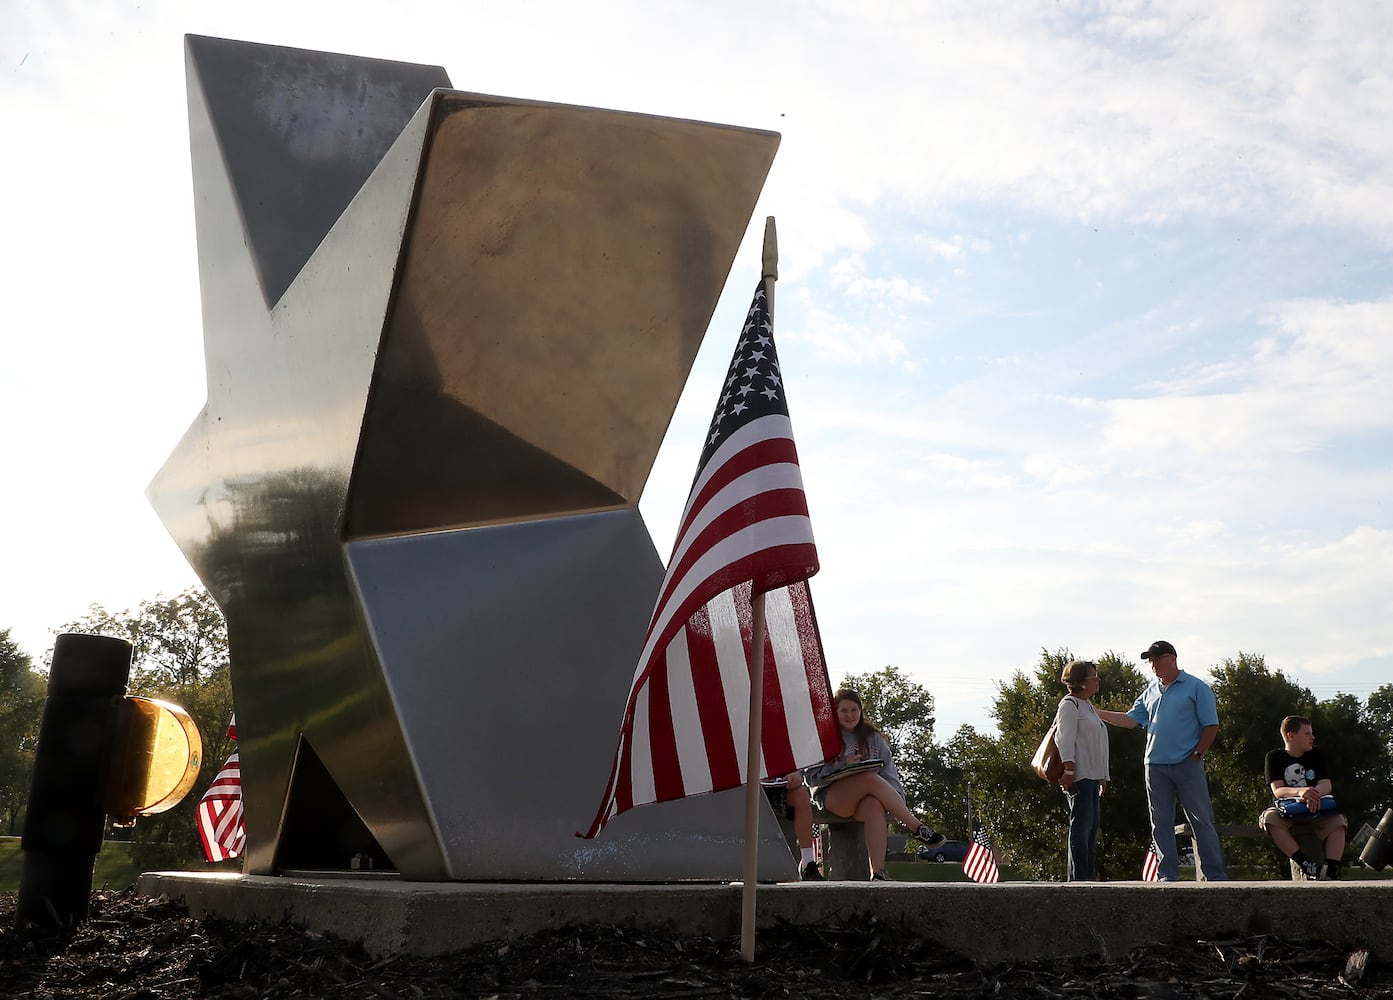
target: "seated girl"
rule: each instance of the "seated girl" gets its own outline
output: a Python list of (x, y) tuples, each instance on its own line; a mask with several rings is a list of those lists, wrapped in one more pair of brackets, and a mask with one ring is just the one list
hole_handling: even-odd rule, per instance
[[(873, 880), (889, 881), (885, 869), (889, 817), (896, 819), (922, 844), (931, 849), (942, 845), (947, 839), (915, 817), (905, 802), (903, 786), (887, 742), (873, 724), (863, 716), (860, 694), (844, 687), (835, 693), (835, 704), (843, 742), (843, 752), (835, 760), (807, 769), (807, 781), (813, 788), (812, 801), (819, 808), (837, 815), (862, 821)], [(878, 760), (879, 766), (844, 773), (850, 766)]]

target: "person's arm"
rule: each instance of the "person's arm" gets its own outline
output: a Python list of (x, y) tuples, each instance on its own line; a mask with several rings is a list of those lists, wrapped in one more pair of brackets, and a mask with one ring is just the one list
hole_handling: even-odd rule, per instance
[(1127, 713), (1100, 709), (1095, 709), (1098, 717), (1108, 724), (1125, 729), (1133, 729), (1138, 727), (1139, 723)]
[(841, 757), (835, 757), (827, 761), (803, 769), (803, 775), (807, 784), (811, 786), (818, 786), (826, 776), (841, 766)]
[(1078, 710), (1072, 699), (1064, 698), (1057, 709), (1055, 741), (1063, 767), (1063, 775), (1059, 784), (1066, 791), (1071, 790), (1075, 780)]
[(1202, 730), (1196, 746), (1191, 752), (1190, 756), (1201, 761), (1212, 745), (1220, 727), (1216, 724), (1205, 726)]
[(1271, 782), (1270, 786), (1274, 799), (1300, 798), (1313, 813), (1319, 811), (1321, 795), (1330, 794), (1330, 783), (1328, 779), (1323, 779), (1314, 786), (1289, 786), (1279, 779)]

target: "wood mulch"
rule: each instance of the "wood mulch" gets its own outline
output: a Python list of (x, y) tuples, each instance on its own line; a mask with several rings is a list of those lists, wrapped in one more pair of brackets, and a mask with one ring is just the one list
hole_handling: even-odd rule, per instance
[(431, 1000), (438, 998), (700, 998), (793, 997), (805, 999), (882, 997), (989, 998), (1205, 998), (1219, 1000), (1393, 997), (1393, 969), (1359, 951), (1287, 942), (1272, 936), (1192, 942), (1179, 947), (1146, 947), (1113, 962), (1095, 958), (991, 964), (971, 962), (902, 930), (871, 922), (851, 930), (781, 925), (761, 932), (756, 963), (741, 962), (735, 938), (690, 937), (605, 925), (565, 928), (431, 958), (400, 956), (375, 959), (353, 944), (284, 923), (238, 925), (219, 918), (195, 919), (179, 902), (127, 892), (94, 892), (90, 917), (69, 936), (34, 940), (14, 929), (16, 894), (0, 894), (0, 997), (78, 1000), (165, 1000), (169, 998)]

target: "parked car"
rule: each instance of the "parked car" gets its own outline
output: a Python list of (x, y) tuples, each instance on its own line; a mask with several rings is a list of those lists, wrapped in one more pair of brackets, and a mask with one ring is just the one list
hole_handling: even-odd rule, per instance
[(970, 846), (967, 841), (949, 840), (933, 850), (920, 846), (916, 855), (920, 861), (945, 862), (962, 862), (966, 857)]

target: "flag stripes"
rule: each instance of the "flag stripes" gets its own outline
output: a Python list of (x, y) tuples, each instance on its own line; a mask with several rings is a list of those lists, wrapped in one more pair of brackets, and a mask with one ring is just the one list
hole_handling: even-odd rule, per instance
[(242, 856), (246, 839), (243, 812), (239, 754), (234, 751), (201, 799), (196, 809), (196, 825), (208, 862), (217, 862)]
[[(746, 760), (741, 750), (748, 727), (749, 670), (746, 650), (752, 641), (751, 586), (747, 583), (718, 595), (676, 634), (644, 684), (636, 689), (621, 734), (622, 765), (614, 781), (612, 809), (603, 821), (636, 806), (737, 787), (746, 781)], [(817, 630), (803, 625), (814, 614), (806, 583), (767, 593), (761, 777), (785, 774), (834, 755), (841, 742), (830, 726), (835, 715)], [(825, 738), (830, 731), (835, 744)]]
[(968, 852), (963, 861), (963, 871), (974, 881), (980, 883), (996, 883), (1000, 881), (1000, 875), (988, 837), (984, 828), (979, 825), (974, 832)]

